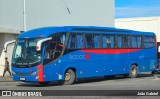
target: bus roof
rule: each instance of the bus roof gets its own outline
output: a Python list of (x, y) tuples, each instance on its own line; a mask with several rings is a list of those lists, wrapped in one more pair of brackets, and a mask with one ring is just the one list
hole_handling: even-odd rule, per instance
[(39, 28), (31, 30), (24, 32), (17, 37), (20, 38), (31, 38), (40, 37), (44, 37), (46, 38), (55, 33), (62, 32), (80, 32), (84, 33), (88, 32), (99, 33), (105, 33), (107, 32), (114, 33), (112, 32), (116, 33), (131, 34), (144, 35), (155, 36), (155, 34), (151, 32), (142, 32), (133, 30), (121, 29), (116, 28), (104, 27), (88, 26), (62, 26), (60, 27), (47, 27)]

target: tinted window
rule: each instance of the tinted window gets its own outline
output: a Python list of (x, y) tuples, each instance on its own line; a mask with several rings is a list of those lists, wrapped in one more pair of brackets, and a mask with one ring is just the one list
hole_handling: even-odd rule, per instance
[(138, 46), (137, 44), (138, 48), (140, 48), (142, 47), (142, 37), (141, 36), (137, 36), (137, 42)]
[(137, 48), (137, 43), (136, 36), (131, 36), (130, 40), (131, 38), (131, 44), (132, 48)]
[(107, 37), (108, 36), (104, 35), (102, 37), (102, 46), (103, 48), (107, 48), (108, 47), (107, 44)]
[(85, 36), (86, 44), (86, 48), (93, 48), (93, 44), (92, 35), (90, 34), (86, 34)]
[(123, 42), (124, 44), (124, 48), (130, 48), (129, 44), (130, 46), (129, 41), (129, 39), (127, 35), (123, 35), (125, 36), (122, 38), (124, 38)]
[(131, 38), (130, 40), (131, 36), (127, 36), (128, 42), (127, 40), (128, 44), (128, 48), (131, 48)]
[(117, 38), (117, 47), (119, 48), (123, 48), (123, 36), (118, 35)]
[(154, 37), (146, 37), (148, 36), (144, 37), (144, 48), (150, 48), (155, 46), (155, 41)]
[(71, 34), (69, 38), (68, 47), (69, 48), (84, 48), (83, 43), (83, 34)]
[(71, 34), (69, 39), (68, 48), (76, 48), (76, 34)]
[(83, 43), (83, 35), (82, 34), (78, 34), (76, 35), (77, 41), (76, 39), (77, 43), (77, 48), (84, 48)]
[(102, 47), (105, 48), (114, 48), (115, 43), (114, 38), (114, 36), (112, 35), (103, 35), (102, 38)]
[(100, 48), (100, 35), (94, 35), (94, 47), (96, 48)]
[(115, 48), (115, 37), (113, 35), (109, 35), (108, 42), (109, 47), (111, 48)]

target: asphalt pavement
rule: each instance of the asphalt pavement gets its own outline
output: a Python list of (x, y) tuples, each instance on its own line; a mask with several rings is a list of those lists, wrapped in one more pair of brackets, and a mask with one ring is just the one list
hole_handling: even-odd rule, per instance
[[(143, 73), (145, 74), (141, 74), (136, 78), (124, 78), (123, 76), (119, 75), (114, 78), (115, 79), (110, 78), (106, 78), (102, 77), (89, 79), (81, 80), (76, 83), (72, 85), (62, 85), (58, 84), (55, 82), (47, 86), (43, 86), (37, 83), (30, 83), (13, 81), (9, 76), (5, 76), (4, 78), (0, 78), (0, 90), (35, 90), (44, 91), (42, 92), (49, 90), (48, 93), (54, 91), (53, 96), (47, 96), (44, 98), (51, 99), (55, 98), (72, 99), (86, 99), (84, 98), (91, 99), (107, 99), (105, 98), (114, 99), (128, 99), (132, 98), (141, 99), (150, 99), (151, 97), (154, 99), (159, 99), (160, 93), (160, 75), (158, 74), (152, 75), (149, 73)], [(129, 91), (134, 90), (138, 90), (138, 91), (142, 90), (146, 91), (147, 90), (154, 90), (159, 92), (158, 95), (159, 96), (128, 96), (124, 95), (114, 96), (105, 96), (104, 93), (115, 93), (118, 89), (119, 90), (123, 92), (123, 90)], [(63, 92), (69, 91), (67, 92), (70, 94), (69, 92), (76, 94), (76, 91), (74, 90), (81, 90), (81, 93), (84, 93), (85, 91), (85, 96), (81, 95), (83, 96), (75, 96), (71, 94), (71, 96), (65, 96), (64, 97)], [(55, 90), (61, 90), (57, 92), (63, 93), (61, 95), (54, 95), (57, 91)], [(101, 95), (97, 92), (101, 92), (102, 94), (102, 96), (95, 96), (97, 95)], [(34, 97), (34, 99), (38, 99), (43, 97)], [(23, 97), (15, 97), (15, 99), (18, 99)], [(10, 97), (5, 97), (6, 99), (10, 99)], [(87, 94), (92, 94), (89, 96), (87, 96)], [(107, 92), (108, 90), (112, 90), (108, 92)], [(14, 99), (13, 96), (12, 99)], [(93, 94), (92, 92), (93, 90)]]

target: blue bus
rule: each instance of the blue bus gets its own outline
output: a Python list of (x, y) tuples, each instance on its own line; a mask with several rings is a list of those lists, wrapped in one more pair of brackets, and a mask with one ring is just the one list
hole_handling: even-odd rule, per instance
[(48, 27), (40, 28), (28, 31), (23, 33), (19, 35), (15, 43), (12, 59), (12, 71), (13, 79), (16, 81), (33, 82), (37, 82), (41, 84), (47, 84), (53, 81), (58, 81), (65, 85), (69, 85), (74, 83), (77, 79), (86, 78), (108, 76), (112, 76), (121, 74), (132, 78), (137, 77), (137, 73), (144, 72), (152, 71), (156, 69), (157, 55), (156, 41), (156, 37), (154, 33), (148, 32), (144, 32), (122, 29), (113, 28), (105, 27), (83, 26), (63, 26), (61, 27)]

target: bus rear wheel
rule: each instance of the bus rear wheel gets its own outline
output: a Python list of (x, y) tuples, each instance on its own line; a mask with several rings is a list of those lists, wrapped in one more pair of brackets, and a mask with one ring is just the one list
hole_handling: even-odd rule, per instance
[(132, 65), (130, 68), (130, 72), (128, 76), (130, 78), (136, 78), (138, 73), (138, 69), (136, 65)]
[(74, 83), (76, 76), (75, 77), (75, 72), (71, 69), (70, 69), (65, 72), (65, 76), (63, 85), (70, 85)]

